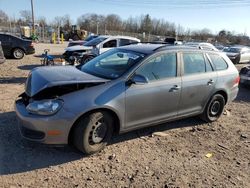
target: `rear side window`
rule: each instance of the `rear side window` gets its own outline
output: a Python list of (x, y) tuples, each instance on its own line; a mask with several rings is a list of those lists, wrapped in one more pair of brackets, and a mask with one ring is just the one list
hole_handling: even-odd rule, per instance
[(120, 39), (120, 46), (124, 46), (132, 44), (139, 43), (137, 41), (126, 39)]
[(187, 75), (201, 73), (205, 73), (206, 71), (206, 63), (204, 57), (202, 53), (183, 53), (184, 72), (184, 75)]
[(220, 55), (216, 54), (209, 54), (209, 56), (211, 60), (215, 66), (215, 68), (217, 71), (222, 70), (224, 70), (228, 68), (228, 66), (226, 62)]

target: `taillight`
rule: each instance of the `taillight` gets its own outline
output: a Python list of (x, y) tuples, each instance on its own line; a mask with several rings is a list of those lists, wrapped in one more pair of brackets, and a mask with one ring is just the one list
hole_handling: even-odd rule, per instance
[(34, 43), (33, 42), (29, 45), (32, 47), (34, 47)]
[(239, 85), (240, 81), (240, 76), (237, 76), (234, 80), (234, 85)]

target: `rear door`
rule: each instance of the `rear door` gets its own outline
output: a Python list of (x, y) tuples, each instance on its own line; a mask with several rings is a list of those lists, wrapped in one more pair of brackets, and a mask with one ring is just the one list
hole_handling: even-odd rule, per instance
[(201, 52), (183, 52), (182, 55), (182, 91), (178, 116), (183, 116), (200, 113), (206, 104), (207, 101), (214, 89), (217, 79), (217, 73), (213, 69), (206, 55)]

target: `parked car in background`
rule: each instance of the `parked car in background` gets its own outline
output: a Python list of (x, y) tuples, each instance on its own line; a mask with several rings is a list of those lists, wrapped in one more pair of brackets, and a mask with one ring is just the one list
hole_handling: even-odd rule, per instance
[(32, 41), (30, 40), (23, 39), (19, 37), (9, 34), (4, 33), (0, 33), (0, 39), (5, 57), (13, 57), (16, 59), (21, 59), (24, 57), (25, 53), (26, 55), (35, 53), (35, 50)]
[(127, 36), (116, 36), (100, 35), (100, 36), (90, 41), (85, 43), (84, 45), (72, 46), (65, 49), (65, 53), (63, 55), (66, 61), (69, 61), (69, 57), (73, 55), (72, 54), (76, 52), (79, 53), (83, 53), (84, 51), (84, 55), (82, 61), (84, 63), (95, 57), (100, 54), (112, 48), (138, 43), (140, 42), (140, 40), (136, 38)]
[(215, 47), (220, 51), (224, 51), (222, 50), (226, 47), (225, 46), (220, 44), (216, 44)]
[(247, 67), (244, 67), (241, 69), (239, 75), (240, 73), (240, 83), (245, 85), (249, 85), (250, 87), (250, 66), (245, 66)]
[(0, 42), (0, 64), (4, 63), (5, 61), (4, 53), (3, 52), (1, 44), (1, 40)]
[(85, 40), (79, 40), (75, 41), (71, 39), (70, 39), (67, 47), (79, 45), (83, 45), (85, 43), (94, 39), (98, 37), (100, 35), (92, 35), (88, 36)]
[(25, 91), (16, 102), (15, 107), (21, 134), (26, 138), (30, 140), (48, 144), (63, 144), (72, 143), (82, 152), (90, 154), (100, 151), (108, 143), (115, 132), (122, 133), (140, 128), (154, 125), (169, 121), (199, 115), (205, 122), (212, 122), (217, 120), (223, 112), (224, 106), (236, 98), (238, 92), (239, 74), (237, 69), (224, 53), (180, 46), (168, 46), (156, 44), (142, 44), (138, 45), (130, 45), (112, 49), (93, 59), (79, 68), (62, 66), (54, 67), (40, 67), (32, 70), (27, 79)]
[(204, 42), (189, 42), (185, 43), (186, 46), (195, 47), (201, 49), (215, 51), (219, 51), (213, 44)]
[(234, 64), (242, 63), (246, 63), (250, 62), (250, 48), (246, 46), (230, 46), (232, 47), (228, 47), (223, 50), (231, 60)]

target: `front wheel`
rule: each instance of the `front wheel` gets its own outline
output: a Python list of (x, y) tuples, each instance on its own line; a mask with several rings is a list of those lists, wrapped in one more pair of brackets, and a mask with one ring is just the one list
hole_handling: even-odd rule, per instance
[(83, 57), (81, 60), (80, 64), (82, 64), (82, 65), (86, 63), (94, 58), (94, 56), (86, 56), (88, 57)]
[(113, 132), (113, 120), (112, 116), (108, 113), (103, 111), (98, 111), (81, 118), (76, 125), (74, 129), (73, 136), (73, 142), (77, 149), (87, 154), (92, 154), (98, 152), (104, 148), (110, 140), (112, 136)]
[(202, 114), (201, 115), (201, 119), (202, 119), (207, 122), (211, 122), (215, 121), (220, 117), (223, 112), (225, 104), (225, 100), (223, 96), (220, 94), (216, 94), (212, 96), (212, 97), (206, 106)]

